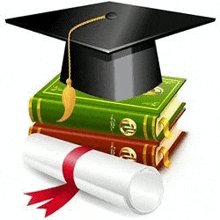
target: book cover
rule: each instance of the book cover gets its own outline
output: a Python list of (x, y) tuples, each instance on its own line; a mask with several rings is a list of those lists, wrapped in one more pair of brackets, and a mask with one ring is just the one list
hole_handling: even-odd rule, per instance
[(59, 81), (61, 75), (58, 75), (53, 79), (29, 100), (29, 111), (30, 117), (34, 123), (35, 122), (57, 125), (65, 127), (76, 128), (119, 135), (123, 136), (148, 140), (161, 140), (164, 136), (164, 125), (160, 125), (161, 118), (165, 118), (168, 124), (172, 123), (176, 117), (184, 107), (186, 103), (179, 102), (176, 97), (178, 91), (184, 83), (186, 79), (170, 77), (163, 77), (163, 82), (157, 87), (151, 91), (136, 97), (118, 102), (104, 99), (86, 94), (76, 90), (76, 103), (72, 114), (65, 122), (56, 122), (62, 116), (64, 109), (61, 98), (63, 89), (65, 88), (65, 85)]

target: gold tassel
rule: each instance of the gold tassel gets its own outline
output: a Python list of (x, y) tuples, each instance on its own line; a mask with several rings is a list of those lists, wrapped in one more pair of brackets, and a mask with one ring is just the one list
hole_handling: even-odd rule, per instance
[(67, 79), (67, 87), (63, 90), (62, 97), (62, 102), (64, 106), (65, 110), (63, 116), (56, 122), (62, 122), (69, 118), (69, 117), (71, 114), (74, 108), (75, 104), (76, 95), (75, 90), (72, 86), (71, 88), (72, 83), (71, 79)]
[(103, 20), (107, 17), (105, 15), (101, 15), (103, 16), (93, 18), (89, 20), (83, 22), (75, 26), (69, 31), (68, 38), (68, 56), (69, 72), (69, 76), (66, 82), (67, 83), (67, 87), (63, 90), (62, 97), (62, 102), (64, 106), (64, 112), (63, 116), (56, 122), (62, 122), (68, 119), (72, 113), (73, 110), (75, 106), (76, 97), (76, 93), (74, 88), (72, 87), (71, 72), (71, 62), (70, 45), (70, 41), (71, 33), (78, 28), (84, 25), (101, 20)]

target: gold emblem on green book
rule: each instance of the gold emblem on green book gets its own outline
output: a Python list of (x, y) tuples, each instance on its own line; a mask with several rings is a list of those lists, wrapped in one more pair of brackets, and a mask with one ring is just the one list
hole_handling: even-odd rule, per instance
[(131, 148), (129, 147), (125, 147), (121, 149), (119, 155), (119, 157), (130, 161), (135, 161), (137, 160), (137, 156), (136, 152)]
[(123, 134), (126, 136), (132, 136), (136, 133), (137, 129), (137, 125), (136, 124), (132, 119), (126, 118), (122, 120), (121, 121), (119, 125), (120, 130), (122, 133)]
[(155, 87), (155, 88), (143, 94), (144, 95), (159, 95), (163, 93), (163, 89), (160, 87)]

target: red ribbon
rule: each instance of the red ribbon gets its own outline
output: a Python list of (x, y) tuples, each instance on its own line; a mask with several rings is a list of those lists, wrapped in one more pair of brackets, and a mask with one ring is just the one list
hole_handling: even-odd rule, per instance
[(64, 178), (66, 182), (65, 184), (55, 187), (48, 189), (38, 191), (29, 193), (24, 193), (32, 197), (28, 204), (29, 205), (35, 204), (41, 202), (48, 200), (51, 200), (37, 208), (46, 209), (46, 212), (45, 217), (46, 217), (52, 214), (66, 204), (79, 190), (76, 186), (74, 180), (74, 168), (77, 161), (83, 154), (93, 149), (91, 148), (81, 146), (73, 150), (65, 157), (62, 168)]

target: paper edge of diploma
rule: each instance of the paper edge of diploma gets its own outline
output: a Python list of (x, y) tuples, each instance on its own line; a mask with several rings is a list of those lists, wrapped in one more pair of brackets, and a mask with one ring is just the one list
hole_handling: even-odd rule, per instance
[[(144, 214), (149, 213), (156, 209), (161, 204), (163, 195), (163, 184), (161, 175), (155, 168), (134, 162), (129, 161), (118, 157), (94, 150), (92, 150), (82, 155), (77, 161), (74, 168), (74, 180), (77, 188), (92, 195), (108, 202), (114, 205), (125, 208), (130, 209), (138, 214)], [(43, 173), (65, 182), (62, 171), (63, 160), (68, 153), (74, 149), (81, 146), (40, 134), (33, 134), (26, 139), (26, 144), (27, 146), (23, 155), (24, 162)]]

